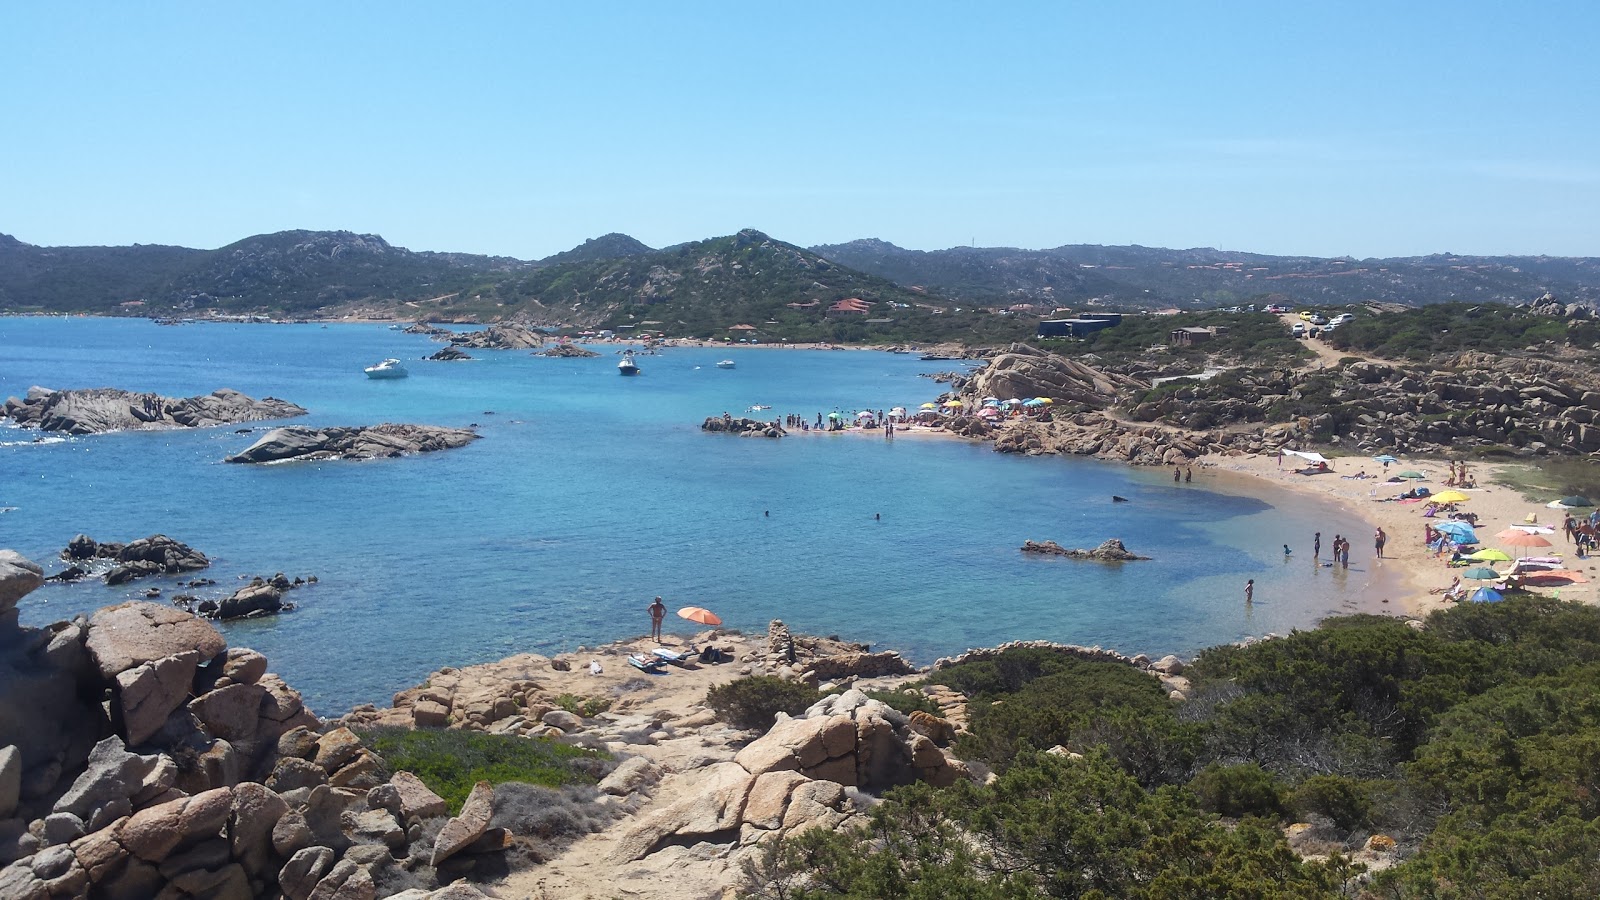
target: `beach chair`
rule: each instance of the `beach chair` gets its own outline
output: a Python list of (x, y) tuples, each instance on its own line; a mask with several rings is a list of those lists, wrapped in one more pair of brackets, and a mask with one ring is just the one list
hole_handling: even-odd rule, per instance
[(635, 668), (649, 674), (663, 674), (665, 663), (660, 659), (653, 657), (647, 657), (631, 653), (627, 658), (628, 663)]
[(676, 651), (663, 647), (657, 647), (652, 651), (652, 655), (663, 662), (682, 667), (687, 667), (697, 658), (697, 654), (686, 651)]

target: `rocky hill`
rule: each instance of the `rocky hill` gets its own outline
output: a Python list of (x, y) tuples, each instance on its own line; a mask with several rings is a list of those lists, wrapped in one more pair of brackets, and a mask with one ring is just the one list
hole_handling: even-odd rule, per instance
[(595, 238), (589, 239), (575, 248), (552, 255), (539, 261), (539, 265), (544, 266), (609, 260), (650, 254), (656, 251), (629, 235), (614, 232)]
[(1600, 303), (1600, 258), (1435, 255), (1380, 259), (1277, 256), (1202, 248), (1178, 250), (1137, 246), (1068, 245), (1040, 250), (959, 247), (936, 251), (907, 250), (881, 240), (867, 239), (811, 248), (827, 259), (906, 284), (916, 284), (961, 300), (988, 304), (1030, 302), (1069, 305), (1094, 301), (1103, 306), (1132, 308), (1228, 306), (1274, 294), (1294, 304), (1333, 304), (1376, 301), (1415, 305), (1446, 301), (1524, 303), (1549, 293), (1566, 302)]

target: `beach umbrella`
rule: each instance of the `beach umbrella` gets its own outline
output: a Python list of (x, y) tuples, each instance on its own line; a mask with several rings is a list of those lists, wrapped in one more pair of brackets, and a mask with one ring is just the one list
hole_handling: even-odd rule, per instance
[(1588, 583), (1587, 579), (1581, 573), (1570, 570), (1536, 570), (1520, 573), (1520, 577), (1526, 580), (1556, 580), (1574, 583)]
[(1469, 544), (1478, 542), (1474, 528), (1469, 523), (1454, 521), (1445, 521), (1434, 526), (1434, 531), (1447, 535), (1457, 544)]
[(925, 410), (929, 410), (938, 409), (938, 404), (930, 402), (926, 402), (921, 404), (919, 408)]
[(1546, 526), (1538, 525), (1523, 525), (1519, 524), (1508, 526), (1508, 528), (1496, 534), (1496, 537), (1501, 539), (1519, 532), (1526, 534), (1551, 534), (1555, 533), (1554, 529)]
[(678, 616), (692, 622), (705, 625), (718, 626), (722, 624), (722, 619), (705, 608), (691, 606), (682, 608), (676, 612)]
[(862, 411), (857, 414), (857, 419), (869, 419), (875, 417), (875, 413), (868, 411)]
[(907, 413), (906, 407), (898, 406), (893, 408), (889, 411), (891, 416), (905, 416)]
[(1482, 586), (1473, 592), (1468, 599), (1472, 602), (1499, 602), (1504, 599), (1503, 595), (1499, 592), (1487, 586)]
[(842, 420), (845, 416), (841, 413), (836, 411), (828, 413), (827, 418), (833, 420)]
[(985, 407), (979, 411), (979, 415), (986, 418), (992, 418), (1001, 415), (1000, 411), (993, 407)]
[(1415, 479), (1419, 480), (1424, 479), (1427, 477), (1422, 473), (1412, 470), (1399, 473), (1396, 477), (1402, 479)]
[(1398, 462), (1398, 459), (1391, 455), (1386, 454), (1374, 457), (1372, 460), (1387, 464)]
[(1038, 397), (1033, 399), (1038, 403), (1044, 405), (1053, 405), (1053, 399), (1046, 397)]
[(1023, 402), (1023, 407), (1034, 408), (1044, 405), (1037, 397)]
[(1477, 551), (1466, 558), (1473, 560), (1489, 562), (1501, 562), (1510, 561), (1511, 557), (1503, 551), (1488, 548)]
[(959, 408), (963, 406), (963, 402), (959, 400), (948, 400), (943, 405), (947, 408)]
[(1469, 501), (1471, 497), (1461, 492), (1452, 490), (1448, 490), (1431, 496), (1432, 500), (1443, 503), (1457, 503)]
[(1017, 405), (1021, 405), (1025, 402), (1023, 400), (1016, 398), (1011, 398), (1003, 401), (1004, 404), (1013, 406)]
[(1559, 502), (1563, 505), (1569, 507), (1591, 507), (1595, 505), (1586, 498), (1580, 495), (1574, 495), (1561, 499)]
[(1517, 530), (1513, 533), (1501, 532), (1503, 536), (1499, 537), (1500, 542), (1506, 546), (1525, 547), (1548, 547), (1553, 545), (1541, 536)]
[(980, 402), (985, 405), (997, 405), (1001, 402), (999, 398), (993, 397), (983, 397)]
[(1490, 567), (1476, 567), (1465, 570), (1462, 574), (1463, 578), (1475, 580), (1498, 580), (1501, 576)]

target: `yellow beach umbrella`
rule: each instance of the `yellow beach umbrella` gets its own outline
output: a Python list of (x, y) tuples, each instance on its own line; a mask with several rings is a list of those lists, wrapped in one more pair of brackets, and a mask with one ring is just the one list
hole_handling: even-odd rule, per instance
[(1471, 497), (1459, 491), (1450, 490), (1433, 495), (1429, 498), (1434, 501), (1444, 503), (1457, 503), (1469, 501)]
[(959, 408), (963, 406), (963, 402), (959, 400), (952, 400), (945, 402), (944, 406), (948, 408)]
[(920, 408), (925, 410), (929, 410), (938, 409), (937, 404), (930, 402), (926, 402), (922, 404), (921, 403)]
[(1510, 561), (1511, 557), (1504, 552), (1496, 549), (1486, 548), (1469, 555), (1468, 559), (1479, 561), (1490, 561), (1494, 562), (1503, 561)]
[(1053, 399), (1046, 397), (1038, 397), (1037, 400), (1041, 403), (1047, 405), (1053, 405)]

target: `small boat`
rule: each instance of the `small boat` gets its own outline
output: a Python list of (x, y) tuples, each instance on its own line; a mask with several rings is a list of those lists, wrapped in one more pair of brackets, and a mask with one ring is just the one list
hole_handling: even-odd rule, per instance
[(633, 376), (639, 374), (640, 369), (634, 359), (631, 351), (626, 351), (619, 362), (618, 367), (619, 374), (626, 376)]
[(391, 379), (404, 378), (408, 376), (407, 370), (403, 367), (398, 359), (390, 358), (384, 360), (378, 364), (365, 368), (364, 371), (367, 377), (374, 379)]
[(629, 665), (646, 673), (657, 674), (661, 673), (665, 665), (663, 660), (656, 658), (648, 658), (638, 655), (630, 654), (627, 658)]
[(730, 359), (725, 359), (716, 363), (716, 368), (727, 369), (734, 369), (736, 364), (734, 360)]

